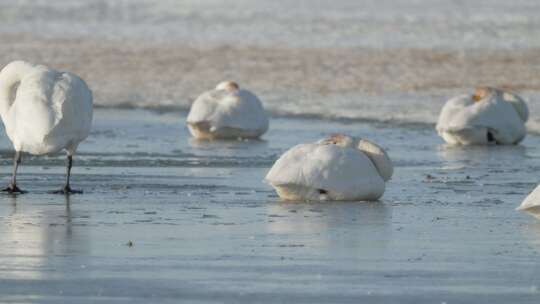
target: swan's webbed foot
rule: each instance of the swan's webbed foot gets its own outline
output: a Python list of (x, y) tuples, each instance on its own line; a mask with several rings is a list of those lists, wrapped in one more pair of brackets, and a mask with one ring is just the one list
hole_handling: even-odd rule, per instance
[(2, 192), (5, 192), (11, 194), (22, 194), (27, 192), (22, 190), (15, 184), (11, 183), (4, 189), (2, 189)]
[(62, 188), (62, 189), (51, 192), (54, 194), (61, 194), (65, 195), (76, 194), (82, 194), (83, 192), (82, 190), (78, 190), (70, 189), (72, 188), (68, 185), (67, 185)]

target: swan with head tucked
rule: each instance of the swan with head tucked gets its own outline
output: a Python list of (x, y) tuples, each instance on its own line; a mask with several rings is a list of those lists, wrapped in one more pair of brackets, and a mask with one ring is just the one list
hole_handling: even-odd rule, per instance
[(306, 200), (310, 201), (331, 200), (376, 200), (382, 196), (385, 190), (385, 182), (389, 180), (393, 173), (393, 165), (386, 152), (379, 146), (367, 140), (352, 137), (341, 134), (336, 134), (314, 143), (300, 144), (290, 149), (279, 158), (268, 173), (265, 180), (275, 188), (279, 196), (285, 200)]
[(440, 136), (449, 144), (458, 145), (507, 144), (517, 144), (525, 137), (526, 133), (525, 123), (528, 118), (528, 109), (526, 104), (521, 97), (516, 94), (493, 88), (487, 87), (476, 88), (474, 95), (463, 95), (452, 98), (445, 104), (440, 114), (436, 128)]
[(187, 118), (187, 124), (191, 133), (195, 138), (202, 139), (225, 139), (248, 138), (258, 138), (267, 131), (269, 123), (268, 118), (259, 99), (254, 94), (247, 90), (239, 88), (238, 83), (227, 81), (218, 84), (216, 88), (210, 91), (204, 93), (197, 98), (192, 105)]
[(525, 199), (522, 203), (516, 210), (529, 212), (530, 214), (539, 219), (540, 219), (540, 185), (538, 185)]
[(72, 164), (72, 158), (80, 142), (88, 136), (91, 127), (93, 111), (92, 93), (82, 79), (71, 73), (57, 71), (42, 65), (36, 65), (22, 61), (14, 61), (5, 66), (0, 72), (0, 115), (4, 124), (6, 132), (14, 147), (15, 151), (13, 174), (11, 182), (8, 187), (4, 190), (11, 193), (22, 192), (17, 185), (16, 180), (17, 169), (21, 161), (21, 154), (24, 152), (36, 155), (55, 153), (63, 150), (67, 151), (66, 174), (66, 182), (63, 188), (56, 192), (66, 194), (81, 191), (75, 191), (70, 188), (70, 176)]

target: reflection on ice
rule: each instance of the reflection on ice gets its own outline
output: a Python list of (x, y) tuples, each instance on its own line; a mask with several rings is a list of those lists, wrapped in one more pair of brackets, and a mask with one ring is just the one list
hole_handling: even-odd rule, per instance
[(203, 149), (203, 150), (214, 149), (218, 147), (222, 149), (233, 150), (257, 148), (258, 149), (262, 149), (267, 146), (267, 142), (263, 139), (249, 139), (227, 140), (204, 140), (193, 138), (189, 138), (189, 144), (192, 148)]
[(309, 248), (315, 247), (323, 251), (329, 252), (333, 255), (366, 258), (383, 254), (391, 238), (392, 215), (391, 209), (386, 204), (379, 202), (341, 202), (307, 203), (296, 202), (298, 203), (269, 203), (267, 213), (272, 216), (267, 225), (267, 232), (277, 235), (279, 244), (286, 242), (292, 244), (304, 244)]
[(540, 220), (540, 206), (537, 206), (533, 207), (526, 209), (523, 210)]
[[(540, 222), (536, 221), (533, 218), (530, 222), (525, 225), (523, 225), (521, 230), (523, 239), (532, 247), (536, 249), (536, 250), (540, 250)], [(539, 219), (540, 219), (539, 214), (540, 216), (540, 208), (538, 208), (533, 215)]]
[(72, 214), (69, 197), (59, 197), (62, 203), (44, 204), (42, 200), (25, 196), (11, 196), (9, 208), (0, 208), (0, 215), (4, 214), (4, 219), (0, 225), (0, 247), (2, 251), (0, 255), (0, 276), (21, 279), (35, 279), (51, 277), (51, 273), (58, 267), (57, 261), (73, 262), (66, 259), (55, 259), (51, 257), (62, 257), (87, 252), (89, 248), (86, 239), (74, 232), (72, 225)]
[(454, 146), (443, 144), (438, 147), (437, 152), (439, 156), (446, 161), (460, 164), (481, 163), (494, 158), (503, 160), (508, 159), (514, 160), (518, 157), (524, 157), (527, 152), (527, 148), (523, 145), (507, 146), (491, 145), (493, 146)]

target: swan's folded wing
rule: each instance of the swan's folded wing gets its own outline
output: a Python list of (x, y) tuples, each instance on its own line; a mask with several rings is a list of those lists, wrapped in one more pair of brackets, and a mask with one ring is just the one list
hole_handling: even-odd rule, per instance
[(27, 143), (37, 144), (41, 143), (44, 139), (53, 129), (59, 120), (57, 109), (52, 104), (51, 99), (54, 93), (55, 82), (56, 78), (53, 71), (46, 70), (41, 72), (41, 70), (24, 77), (21, 82), (17, 91), (17, 98), (11, 109), (12, 113), (11, 118), (14, 125), (13, 129), (17, 137), (23, 139)]
[(531, 208), (535, 208), (536, 207), (540, 209), (540, 185), (538, 185), (525, 199), (522, 203), (517, 209), (517, 210), (521, 210), (523, 211)]
[(64, 137), (68, 140), (78, 143), (87, 137), (91, 128), (93, 113), (93, 105), (92, 94), (85, 82), (76, 75), (69, 73), (60, 73), (56, 78), (50, 100), (50, 106), (54, 114), (54, 125), (47, 137)]
[(529, 115), (529, 111), (526, 102), (518, 95), (514, 93), (510, 92), (505, 92), (502, 94), (502, 98), (507, 102), (511, 104), (514, 108), (523, 122), (527, 122)]
[(263, 132), (268, 129), (269, 121), (261, 102), (254, 94), (247, 90), (240, 90), (233, 94), (226, 96), (220, 104), (219, 111), (219, 117), (216, 117), (216, 127), (227, 127), (248, 130), (260, 130)]
[(224, 95), (223, 91), (216, 90), (212, 90), (202, 94), (195, 100), (191, 106), (190, 111), (186, 120), (188, 124), (195, 124), (203, 122), (207, 122), (211, 121), (215, 119), (215, 114), (218, 108), (219, 101)]
[(215, 90), (204, 93), (196, 99), (191, 108), (187, 120), (187, 124), (195, 124), (203, 122), (210, 124), (211, 128), (217, 129), (222, 128), (233, 128), (247, 130), (260, 130), (263, 132), (268, 129), (268, 119), (260, 101), (255, 95), (246, 90), (239, 90), (234, 92), (230, 92), (223, 90)]
[(467, 107), (471, 106), (473, 103), (472, 99), (470, 95), (461, 95), (453, 98), (447, 101), (443, 107), (439, 116), (436, 128), (439, 133), (443, 132), (450, 131), (463, 127), (463, 122), (459, 121), (462, 115), (462, 112), (466, 111)]

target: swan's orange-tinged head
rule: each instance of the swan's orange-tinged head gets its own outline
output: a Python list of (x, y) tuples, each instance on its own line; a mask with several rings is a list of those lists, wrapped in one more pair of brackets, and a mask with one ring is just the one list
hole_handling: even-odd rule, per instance
[(489, 87), (480, 87), (476, 88), (474, 93), (472, 96), (473, 101), (477, 102), (481, 100), (487, 96), (495, 92), (496, 90), (496, 89)]
[(355, 140), (355, 139), (351, 137), (344, 134), (338, 133), (331, 135), (322, 141), (322, 143), (327, 144), (331, 144), (336, 145), (342, 147), (349, 147), (353, 145)]
[(224, 81), (220, 83), (216, 86), (217, 91), (218, 90), (234, 91), (239, 90), (239, 86), (236, 82), (230, 81)]

